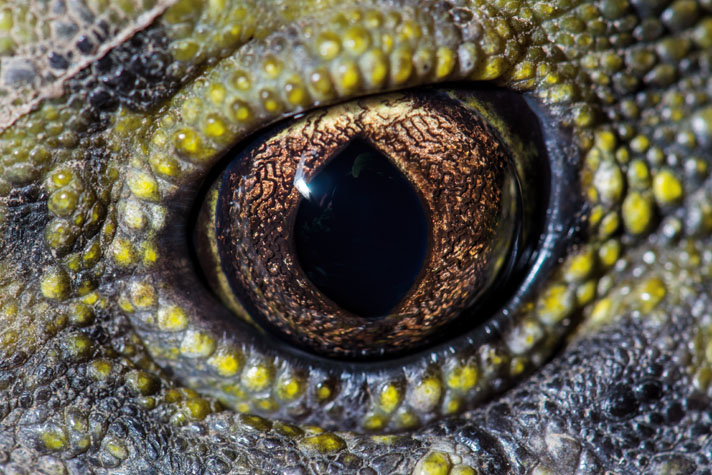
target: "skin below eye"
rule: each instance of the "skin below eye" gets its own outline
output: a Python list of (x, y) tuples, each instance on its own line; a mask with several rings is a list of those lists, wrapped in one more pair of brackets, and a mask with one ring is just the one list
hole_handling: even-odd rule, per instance
[[(514, 2), (490, 8), (447, 7), (459, 30), (477, 36), (477, 60), (466, 78), (491, 81), (529, 92), (563, 126), (560, 136), (567, 154), (581, 163), (581, 184), (571, 192), (586, 196), (585, 231), (532, 304), (555, 315), (557, 308), (575, 306), (581, 320), (573, 337), (545, 368), (483, 407), (402, 435), (381, 437), (294, 427), (264, 418), (231, 413), (171, 381), (171, 375), (154, 364), (119, 309), (144, 304), (151, 294), (138, 292), (125, 302), (114, 289), (114, 266), (98, 278), (81, 272), (87, 262), (103, 264), (103, 257), (151, 259), (160, 249), (121, 247), (108, 231), (96, 232), (108, 211), (99, 204), (119, 202), (119, 191), (89, 198), (75, 174), (52, 172), (63, 163), (82, 163), (96, 182), (128, 181), (149, 199), (154, 186), (138, 172), (126, 177), (126, 168), (102, 167), (122, 142), (85, 144), (88, 135), (67, 133), (83, 104), (64, 107), (61, 99), (18, 121), (0, 136), (0, 263), (0, 344), (0, 462), (7, 473), (63, 472), (189, 473), (204, 472), (334, 472), (503, 473), (642, 472), (692, 473), (710, 466), (711, 301), (712, 243), (712, 203), (708, 170), (712, 144), (712, 116), (710, 75), (712, 26), (709, 3), (685, 0), (669, 3), (610, 1), (577, 5)], [(312, 3), (276, 2), (274, 11), (266, 9), (254, 35), (260, 38)], [(172, 50), (174, 55), (221, 55), (219, 46), (198, 35), (196, 40), (182, 42)], [(128, 134), (142, 127), (138, 115), (111, 113), (96, 116)], [(177, 24), (197, 14), (198, 4), (183, 2), (161, 20)], [(19, 41), (21, 16), (0, 9), (0, 28), (13, 31), (12, 41)], [(3, 64), (4, 87), (31, 70), (26, 63)], [(138, 81), (125, 87), (150, 97), (161, 92)], [(73, 237), (84, 247), (74, 260), (63, 249)], [(179, 311), (155, 316), (166, 325), (182, 323)], [(456, 48), (458, 67), (466, 68), (470, 50)], [(337, 99), (352, 98), (346, 73)], [(523, 46), (507, 41), (513, 30), (527, 39)], [(0, 46), (8, 56), (21, 49), (6, 40)], [(208, 2), (205, 23), (219, 15), (209, 10), (222, 2)], [(91, 144), (97, 156), (72, 155), (72, 150), (87, 150)], [(315, 14), (326, 17), (338, 8), (334, 4)], [(321, 51), (328, 56), (335, 43), (323, 42)], [(389, 10), (391, 2), (374, 2), (375, 9)], [(72, 226), (91, 231), (76, 238)], [(130, 214), (141, 229), (141, 213)], [(139, 99), (126, 93), (123, 105)], [(359, 49), (358, 33), (349, 44)], [(164, 160), (162, 167), (182, 166)], [(169, 84), (165, 98), (177, 88)], [(87, 208), (80, 218), (73, 210)]]

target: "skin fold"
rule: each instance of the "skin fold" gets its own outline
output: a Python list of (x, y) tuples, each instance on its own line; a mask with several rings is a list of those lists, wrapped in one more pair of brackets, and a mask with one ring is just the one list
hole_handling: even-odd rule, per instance
[[(712, 376), (712, 230), (712, 4), (707, 0), (510, 1), (496, 2), (389, 0), (365, 2), (184, 0), (173, 2), (20, 2), (0, 3), (0, 362), (0, 466), (4, 473), (453, 473), (709, 473), (712, 460), (710, 385)], [(287, 349), (240, 318), (239, 304), (216, 298), (197, 273), (188, 236), (201, 188), (228, 150), (279, 120), (366, 96), (436, 84), (455, 89), (495, 86), (524, 95), (539, 117), (553, 178), (570, 204), (546, 229), (533, 268), (507, 305), (507, 316), (487, 335), (472, 333), (398, 361), (361, 366), (309, 357)], [(488, 120), (506, 122), (501, 130), (534, 127), (485, 113)], [(378, 107), (379, 99), (371, 99), (350, 107)], [(515, 154), (527, 151), (503, 134)]]

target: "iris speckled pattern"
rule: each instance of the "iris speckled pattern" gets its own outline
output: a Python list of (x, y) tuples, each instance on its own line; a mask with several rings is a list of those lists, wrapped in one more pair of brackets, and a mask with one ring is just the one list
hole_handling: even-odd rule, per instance
[[(45, 1), (0, 1), (0, 256), (0, 465), (4, 473), (416, 473), (420, 474), (527, 473), (709, 473), (712, 462), (712, 179), (712, 3), (708, 0), (492, 1), (443, 0), (319, 1), (309, 0)], [(229, 149), (275, 122), (321, 107), (387, 92), (440, 84), (460, 88), (497, 87), (525, 95), (538, 114), (553, 175), (574, 169), (567, 197), (572, 206), (541, 244), (528, 289), (509, 303), (508, 317), (486, 339), (467, 334), (395, 362), (356, 364), (305, 355), (288, 349), (237, 316), (206, 287), (195, 268), (188, 228), (201, 184)], [(498, 130), (532, 127), (523, 123), (503, 123)], [(526, 153), (526, 147), (510, 139), (511, 152)]]
[[(505, 147), (470, 110), (445, 95), (422, 90), (406, 95), (377, 96), (309, 114), (265, 143), (259, 142), (243, 156), (233, 158), (220, 186), (218, 203), (212, 211), (216, 241), (211, 247), (218, 248), (212, 260), (221, 264), (225, 281), (242, 281), (232, 289), (223, 289), (222, 295), (249, 294), (241, 301), (253, 304), (253, 311), (239, 311), (273, 324), (284, 336), (292, 336), (308, 351), (338, 358), (372, 356), (381, 361), (395, 352), (414, 352), (428, 337), (463, 313), (471, 301), (490, 287), (508, 260), (511, 241), (517, 240), (515, 231), (519, 199)], [(322, 296), (322, 291), (308, 283), (311, 279), (301, 272), (297, 253), (291, 253), (293, 228), (287, 225), (304, 198), (294, 187), (295, 177), (301, 172), (310, 189), (320, 190), (313, 177), (323, 163), (334, 164), (346, 144), (354, 144), (354, 135), (379, 145), (387, 156), (411, 176), (405, 182), (409, 190), (417, 189), (428, 208), (430, 234), (429, 259), (422, 274), (387, 309), (388, 316), (371, 320), (347, 312)], [(330, 275), (354, 274), (341, 260), (332, 258), (339, 270)], [(339, 208), (328, 202), (328, 213), (321, 216), (340, 215)], [(359, 298), (377, 298), (376, 291), (358, 292)], [(317, 253), (325, 253), (326, 245), (307, 244)], [(405, 246), (404, 239), (414, 239), (412, 234), (391, 245), (395, 248)], [(340, 239), (329, 236), (341, 250), (346, 236)], [(373, 279), (373, 264), (361, 279)], [(380, 194), (378, 187), (367, 188), (371, 196)], [(398, 199), (381, 193), (383, 201)], [(324, 202), (324, 198), (310, 197), (311, 202)], [(355, 213), (346, 213), (347, 219), (353, 222)], [(369, 221), (375, 220), (373, 213), (366, 213)], [(356, 278), (351, 288), (361, 285)], [(378, 246), (360, 245), (367, 250)], [(380, 285), (387, 288), (392, 279)]]

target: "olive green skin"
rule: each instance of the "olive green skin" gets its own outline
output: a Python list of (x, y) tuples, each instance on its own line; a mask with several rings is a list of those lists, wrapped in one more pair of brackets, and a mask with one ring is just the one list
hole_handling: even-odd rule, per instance
[[(712, 376), (712, 201), (709, 168), (712, 157), (712, 5), (707, 1), (608, 0), (596, 3), (371, 1), (358, 3), (295, 1), (185, 1), (143, 3), (147, 16), (127, 2), (112, 7), (102, 47), (79, 42), (101, 18), (72, 11), (57, 20), (47, 8), (23, 2), (0, 8), (2, 71), (0, 170), (0, 462), (5, 473), (604, 473), (706, 473), (712, 462), (710, 395)], [(463, 340), (379, 370), (308, 359), (276, 347), (247, 324), (221, 322), (214, 315), (233, 315), (207, 291), (194, 286), (187, 242), (174, 238), (199, 184), (230, 145), (283, 117), (361, 96), (429, 83), (486, 81), (527, 94), (541, 106), (557, 149), (578, 172), (570, 186), (577, 233), (559, 236), (565, 243), (497, 338), (475, 348)], [(69, 18), (78, 30), (70, 35), (48, 25)], [(49, 43), (55, 56), (30, 46)], [(103, 8), (101, 2), (86, 2), (88, 10)]]

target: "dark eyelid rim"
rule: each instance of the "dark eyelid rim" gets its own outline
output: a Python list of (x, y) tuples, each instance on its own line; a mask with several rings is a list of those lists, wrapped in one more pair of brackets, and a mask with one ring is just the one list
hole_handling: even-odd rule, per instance
[[(476, 310), (488, 312), (488, 322), (476, 327), (468, 327), (466, 333), (453, 337), (459, 329), (457, 321), (443, 333), (448, 337), (417, 349), (408, 355), (362, 361), (328, 358), (304, 351), (267, 332), (263, 332), (234, 316), (204, 284), (205, 280), (196, 259), (191, 227), (196, 222), (199, 206), (210, 184), (222, 173), (231, 150), (240, 143), (248, 144), (272, 135), (303, 115), (302, 112), (264, 126), (257, 132), (227, 147), (215, 166), (201, 181), (185, 189), (186, 198), (170, 204), (177, 216), (187, 216), (187, 220), (175, 220), (163, 236), (189, 236), (188, 239), (164, 238), (162, 243), (174, 252), (184, 252), (193, 262), (195, 283), (203, 287), (200, 291), (178, 276), (173, 277), (174, 283), (193, 295), (198, 294), (206, 314), (214, 315), (206, 325), (213, 326), (224, 325), (216, 321), (225, 319), (236, 331), (245, 332), (244, 339), (278, 358), (283, 355), (307, 367), (317, 366), (328, 369), (335, 365), (356, 372), (372, 370), (376, 367), (385, 371), (407, 365), (422, 359), (424, 355), (430, 354), (432, 359), (438, 359), (439, 355), (457, 352), (467, 347), (478, 347), (493, 337), (501, 336), (514, 320), (516, 310), (535, 294), (566, 253), (585, 237), (584, 219), (589, 210), (580, 188), (579, 161), (570, 131), (561, 127), (557, 112), (551, 111), (529, 94), (498, 88), (486, 83), (451, 83), (443, 85), (419, 87), (414, 90), (466, 90), (476, 88), (491, 92), (493, 101), (501, 95), (519, 95), (520, 104), (524, 102), (538, 122), (543, 150), (548, 158), (548, 186), (544, 191), (547, 201), (538, 240), (531, 255), (520, 259), (511, 284), (517, 290), (505, 289), (506, 297), (487, 302)], [(503, 108), (503, 119), (521, 119), (521, 112), (513, 103), (511, 108)], [(357, 97), (350, 100), (364, 99)]]

